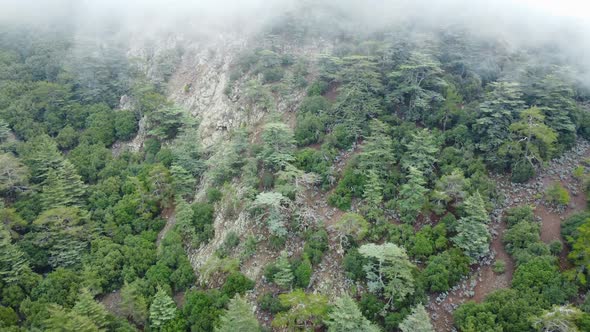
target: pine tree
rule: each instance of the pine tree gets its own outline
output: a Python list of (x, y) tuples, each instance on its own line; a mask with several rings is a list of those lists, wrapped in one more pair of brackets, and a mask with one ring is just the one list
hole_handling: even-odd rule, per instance
[(285, 123), (268, 123), (264, 128), (261, 136), (264, 143), (261, 153), (261, 156), (267, 166), (268, 167), (276, 171), (283, 169), (294, 160), (293, 154), (293, 150), (295, 146), (295, 142), (292, 130)]
[(193, 175), (181, 166), (177, 164), (172, 164), (170, 168), (170, 172), (172, 177), (172, 182), (173, 192), (177, 195), (184, 197), (188, 197), (193, 194), (196, 184), (196, 180)]
[(443, 89), (444, 83), (441, 77), (443, 73), (440, 63), (430, 55), (414, 52), (409, 57), (406, 61), (397, 67), (389, 76), (392, 91), (386, 98), (401, 109), (406, 120), (413, 121), (420, 121), (424, 119), (435, 103), (443, 102), (443, 98), (439, 91)]
[(49, 253), (49, 263), (54, 267), (61, 266), (65, 267), (75, 265), (79, 263), (81, 259), (82, 253), (87, 247), (88, 235), (91, 230), (86, 222), (87, 216), (85, 212), (75, 207), (59, 207), (43, 212), (33, 223), (36, 244), (45, 250)]
[(359, 164), (361, 171), (369, 173), (374, 172), (377, 177), (377, 179), (384, 180), (388, 178), (396, 162), (393, 147), (393, 141), (390, 135), (391, 128), (386, 124), (378, 120), (372, 120), (370, 124), (371, 133), (366, 139), (363, 145), (363, 150), (359, 157)]
[(392, 309), (394, 301), (402, 301), (414, 293), (415, 289), (413, 273), (415, 266), (410, 262), (406, 250), (392, 243), (386, 243), (379, 245), (370, 243), (362, 246), (357, 251), (363, 256), (370, 259), (370, 262), (363, 267), (367, 275), (367, 284), (370, 291), (379, 294), (383, 294), (387, 301), (387, 306)]
[(47, 174), (44, 180), (41, 184), (42, 191), (41, 198), (41, 204), (45, 210), (58, 207), (79, 206), (83, 203), (83, 198), (86, 192), (86, 188), (75, 168), (68, 160), (65, 160), (60, 163), (59, 167), (53, 169), (49, 169)]
[(95, 300), (88, 290), (89, 289), (83, 289), (80, 294), (79, 298), (74, 307), (73, 311), (80, 315), (87, 317), (99, 328), (106, 328), (108, 321), (107, 319), (108, 313), (103, 305)]
[(413, 134), (411, 140), (406, 145), (407, 152), (404, 156), (402, 166), (406, 169), (413, 167), (420, 171), (424, 175), (428, 176), (432, 173), (434, 165), (437, 161), (436, 155), (439, 150), (438, 146), (429, 130), (427, 129), (422, 129)]
[(328, 332), (355, 332), (359, 331), (370, 332), (378, 332), (380, 329), (363, 316), (354, 300), (345, 294), (345, 295), (336, 299), (332, 311), (328, 314), (328, 318), (325, 322), (328, 328)]
[[(510, 125), (512, 140), (504, 144), (498, 153), (509, 156), (514, 160), (513, 164), (524, 163), (529, 163), (528, 169), (534, 170), (534, 167), (549, 159), (553, 154), (558, 136), (556, 132), (548, 126), (544, 124), (545, 117), (537, 107), (532, 108), (522, 111), (520, 115), (520, 121), (514, 123)], [(528, 177), (523, 176), (515, 178), (520, 182), (523, 182), (529, 179), (535, 172), (528, 172)], [(515, 179), (514, 175), (515, 165), (513, 165), (513, 179)]]
[(44, 320), (44, 331), (53, 332), (104, 332), (105, 330), (95, 325), (89, 317), (79, 314), (73, 310), (67, 310), (58, 305), (51, 305), (48, 309), (49, 317)]
[(417, 306), (413, 308), (411, 314), (406, 317), (399, 326), (400, 330), (403, 332), (434, 332), (434, 329), (430, 320), (430, 318), (427, 312), (422, 304), (418, 304)]
[(487, 94), (484, 101), (480, 106), (480, 113), (473, 128), (479, 139), (477, 146), (480, 151), (484, 152), (489, 163), (500, 167), (504, 160), (498, 158), (496, 152), (503, 143), (509, 139), (509, 127), (513, 120), (517, 118), (519, 113), (524, 107), (520, 85), (517, 83), (499, 82), (490, 83), (491, 89)]
[(176, 229), (179, 233), (184, 241), (189, 243), (197, 238), (196, 236), (195, 229), (193, 222), (194, 211), (190, 204), (188, 204), (183, 198), (178, 198), (176, 201), (176, 211), (175, 215), (176, 221)]
[(370, 207), (374, 208), (378, 207), (381, 203), (383, 199), (383, 188), (381, 182), (377, 173), (372, 170), (368, 172), (367, 180), (364, 187), (363, 197), (365, 201)]
[(251, 306), (248, 302), (239, 295), (236, 295), (230, 302), (227, 308), (221, 316), (219, 326), (215, 328), (215, 332), (232, 332), (236, 331), (245, 332), (257, 332), (261, 331), (260, 326)]
[(129, 318), (134, 322), (139, 325), (143, 325), (147, 318), (147, 313), (148, 315), (146, 300), (143, 296), (138, 288), (138, 284), (135, 282), (130, 284), (126, 283), (121, 290), (121, 300), (119, 308), (120, 308), (122, 314)]
[(427, 202), (427, 196), (428, 190), (425, 186), (426, 182), (421, 172), (416, 168), (410, 165), (409, 169), (409, 173), (407, 177), (407, 183), (401, 186), (399, 194), (399, 198), (397, 205), (401, 220), (406, 223), (413, 223)]
[(278, 271), (274, 276), (274, 282), (279, 286), (283, 288), (290, 288), (292, 284), (294, 278), (290, 262), (289, 261), (286, 252), (283, 251), (280, 256), (276, 264), (276, 267)]
[(5, 283), (13, 283), (18, 282), (25, 273), (30, 270), (29, 264), (25, 255), (18, 247), (11, 243), (10, 233), (6, 230), (4, 225), (0, 225), (0, 279)]
[(490, 219), (485, 207), (483, 200), (480, 194), (476, 192), (467, 199), (464, 204), (464, 208), (466, 216), (459, 219), (457, 226), (457, 235), (451, 240), (460, 248), (474, 261), (481, 258), (489, 253), (489, 243), (491, 239), (487, 225)]
[(153, 301), (150, 307), (150, 319), (151, 325), (155, 330), (159, 330), (166, 322), (174, 318), (177, 310), (176, 305), (170, 296), (160, 287), (158, 287), (158, 290), (154, 297)]

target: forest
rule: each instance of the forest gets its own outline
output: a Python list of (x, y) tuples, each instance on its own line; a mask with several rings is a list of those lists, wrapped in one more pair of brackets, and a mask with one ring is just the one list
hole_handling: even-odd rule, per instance
[[(590, 143), (590, 86), (577, 75), (579, 70), (551, 46), (515, 48), (460, 28), (425, 29), (404, 25), (366, 32), (327, 22), (325, 18), (294, 11), (267, 25), (228, 58), (226, 67), (217, 64), (215, 48), (202, 50), (206, 61), (190, 63), (192, 48), (180, 44), (159, 47), (149, 46), (139, 55), (130, 53), (125, 42), (82, 40), (66, 27), (0, 26), (0, 331), (33, 331), (221, 331), (387, 331), (420, 332), (590, 331)], [(217, 101), (237, 120), (211, 127), (209, 117), (219, 115), (190, 107), (209, 86), (202, 67), (224, 79), (207, 108)]]

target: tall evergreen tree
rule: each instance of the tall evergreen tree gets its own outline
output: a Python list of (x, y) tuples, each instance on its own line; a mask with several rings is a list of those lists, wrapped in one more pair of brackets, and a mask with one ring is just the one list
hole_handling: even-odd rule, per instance
[(359, 331), (370, 332), (377, 332), (381, 330), (362, 315), (362, 314), (354, 300), (346, 294), (336, 299), (332, 310), (328, 315), (328, 319), (324, 322), (328, 327), (328, 332), (355, 332)]
[(413, 134), (411, 140), (406, 145), (407, 151), (403, 159), (402, 166), (406, 169), (413, 167), (420, 171), (423, 175), (428, 176), (433, 172), (434, 165), (437, 161), (438, 146), (429, 130), (425, 129), (422, 129)]
[(154, 297), (154, 298), (150, 307), (150, 319), (151, 325), (155, 330), (159, 330), (166, 322), (174, 318), (176, 314), (177, 309), (176, 305), (170, 296), (160, 287), (158, 287), (158, 290)]
[(294, 277), (290, 262), (289, 262), (287, 254), (284, 250), (279, 257), (276, 264), (277, 272), (274, 276), (274, 282), (279, 286), (283, 288), (290, 288), (292, 284)]
[(253, 309), (249, 303), (239, 295), (236, 295), (229, 303), (228, 307), (220, 317), (219, 326), (215, 328), (215, 332), (232, 332), (236, 331), (245, 332), (259, 332), (261, 329), (257, 319), (253, 312)]
[(400, 324), (399, 327), (402, 332), (434, 332), (434, 329), (430, 320), (430, 318), (427, 312), (422, 304), (418, 304), (417, 306), (413, 308), (411, 314), (406, 317)]
[(139, 283), (135, 282), (133, 283), (125, 283), (121, 290), (121, 301), (119, 307), (121, 313), (134, 322), (139, 325), (144, 325), (147, 319), (148, 313), (147, 305), (146, 300), (139, 288)]
[(479, 140), (477, 145), (478, 149), (484, 153), (487, 161), (493, 166), (502, 167), (505, 160), (499, 159), (496, 152), (503, 143), (508, 140), (510, 134), (509, 129), (510, 124), (519, 117), (519, 112), (524, 109), (524, 102), (522, 99), (522, 92), (519, 84), (515, 83), (501, 82), (495, 82), (490, 84), (491, 89), (486, 95), (484, 102), (480, 104), (478, 118), (473, 126)]
[(99, 328), (106, 328), (108, 324), (108, 320), (107, 319), (108, 313), (105, 308), (104, 305), (96, 301), (87, 289), (83, 289), (80, 294), (78, 300), (74, 306), (73, 311), (80, 315), (87, 317)]
[(399, 193), (399, 198), (397, 202), (397, 207), (401, 220), (406, 223), (413, 223), (420, 213), (428, 200), (427, 196), (428, 190), (425, 186), (426, 182), (421, 172), (416, 168), (410, 165), (409, 169), (409, 173), (407, 177), (407, 182), (401, 186)]
[(25, 272), (30, 271), (29, 264), (25, 255), (16, 245), (12, 244), (10, 233), (6, 230), (4, 225), (0, 223), (0, 280), (7, 284), (18, 282)]
[(386, 243), (379, 245), (370, 243), (362, 246), (358, 249), (359, 253), (371, 261), (364, 267), (368, 280), (367, 284), (370, 291), (379, 294), (383, 294), (387, 301), (387, 307), (392, 308), (396, 301), (402, 301), (415, 292), (415, 284), (413, 273), (415, 266), (410, 262), (406, 250), (392, 243)]
[(63, 160), (57, 168), (49, 169), (47, 174), (41, 184), (42, 191), (41, 196), (41, 204), (45, 210), (58, 207), (81, 206), (83, 202), (83, 198), (86, 193), (86, 187), (74, 166), (67, 160)]
[(476, 192), (467, 199), (464, 204), (465, 216), (459, 219), (457, 226), (457, 235), (451, 240), (460, 248), (474, 261), (481, 258), (489, 253), (489, 243), (491, 239), (487, 224), (489, 223), (490, 219), (489, 215), (486, 210), (483, 200), (480, 194)]

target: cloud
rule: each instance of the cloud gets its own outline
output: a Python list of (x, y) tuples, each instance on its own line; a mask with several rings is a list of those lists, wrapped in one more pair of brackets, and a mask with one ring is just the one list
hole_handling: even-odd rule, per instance
[(514, 46), (538, 46), (550, 43), (560, 47), (564, 55), (574, 61), (584, 63), (584, 67), (590, 72), (590, 15), (590, 3), (578, 0), (503, 0), (485, 1), (463, 0), (191, 0), (0, 0), (0, 23), (17, 23), (45, 25), (70, 23), (80, 34), (98, 37), (105, 36), (138, 37), (155, 39), (177, 35), (185, 37), (200, 36), (212, 36), (229, 31), (246, 36), (255, 32), (272, 20), (281, 20), (282, 14), (306, 6), (307, 10), (298, 11), (302, 15), (316, 14), (320, 11), (338, 13), (342, 24), (363, 31), (372, 31), (403, 22), (411, 24), (415, 27), (434, 28), (449, 26), (460, 26), (475, 34), (503, 41)]

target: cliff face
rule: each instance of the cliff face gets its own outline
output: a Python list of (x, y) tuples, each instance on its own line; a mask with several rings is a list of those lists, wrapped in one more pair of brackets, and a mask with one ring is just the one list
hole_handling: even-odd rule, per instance
[(245, 120), (245, 113), (239, 111), (239, 104), (235, 101), (230, 100), (224, 91), (228, 83), (230, 67), (235, 58), (245, 46), (244, 40), (228, 35), (223, 35), (212, 41), (193, 44), (187, 47), (175, 72), (170, 79), (168, 86), (169, 97), (178, 104), (182, 106), (200, 120), (200, 132), (201, 144), (205, 147), (209, 147), (224, 137), (227, 132), (240, 126)]

